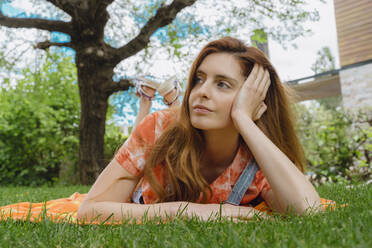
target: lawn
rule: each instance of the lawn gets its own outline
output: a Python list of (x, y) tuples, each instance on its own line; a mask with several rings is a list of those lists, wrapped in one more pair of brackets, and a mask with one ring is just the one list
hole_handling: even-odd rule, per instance
[[(340, 185), (326, 185), (317, 189), (322, 197), (334, 200), (339, 204), (348, 203), (347, 207), (341, 208), (312, 216), (302, 217), (275, 217), (270, 220), (252, 221), (244, 223), (234, 223), (227, 221), (202, 223), (194, 220), (179, 220), (166, 224), (147, 223), (140, 225), (125, 224), (118, 226), (109, 226), (87, 225), (83, 226), (72, 224), (56, 224), (46, 220), (39, 223), (34, 223), (19, 221), (6, 221), (0, 222), (0, 247), (217, 247), (282, 247), (372, 247), (372, 185), (361, 185), (350, 188)], [(87, 192), (89, 188), (85, 186), (71, 186), (67, 187), (41, 187), (37, 188), (17, 187), (0, 187), (0, 205), (5, 205), (16, 202), (25, 201), (39, 202), (68, 196), (77, 191), (81, 193)]]

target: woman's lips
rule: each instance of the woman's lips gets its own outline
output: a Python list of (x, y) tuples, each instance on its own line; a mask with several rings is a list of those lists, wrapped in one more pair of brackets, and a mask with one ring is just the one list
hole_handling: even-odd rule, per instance
[(194, 112), (202, 114), (210, 113), (211, 111), (208, 110), (204, 108), (200, 108), (196, 107), (194, 108)]

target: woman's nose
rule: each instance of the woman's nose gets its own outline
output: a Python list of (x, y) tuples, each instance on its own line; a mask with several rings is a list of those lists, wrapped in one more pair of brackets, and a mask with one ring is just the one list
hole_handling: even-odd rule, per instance
[(211, 85), (212, 85), (210, 81), (208, 80), (207, 80), (201, 84), (197, 91), (198, 96), (200, 97), (204, 97), (209, 98), (211, 93)]

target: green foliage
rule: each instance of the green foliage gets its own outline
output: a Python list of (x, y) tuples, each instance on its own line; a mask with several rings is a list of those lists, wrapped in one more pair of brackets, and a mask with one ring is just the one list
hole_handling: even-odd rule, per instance
[(105, 142), (104, 151), (104, 158), (107, 164), (112, 160), (113, 156), (116, 152), (126, 140), (128, 137), (124, 135), (121, 131), (119, 127), (113, 124), (107, 124), (106, 127), (105, 137), (104, 144)]
[(267, 43), (267, 35), (263, 29), (255, 29), (257, 30), (253, 30), (253, 35), (251, 36), (251, 40), (254, 41), (258, 42), (259, 43)]
[(322, 47), (317, 53), (317, 57), (316, 61), (312, 64), (311, 69), (315, 74), (318, 74), (324, 72), (330, 71), (335, 69), (335, 59), (331, 52), (330, 48), (328, 47)]
[(76, 81), (76, 68), (68, 58), (63, 59), (57, 64), (53, 63), (59, 58), (54, 56), (48, 58), (40, 71), (33, 73), (28, 69), (24, 71), (25, 79), (18, 81), (16, 86), (6, 85), (1, 89), (1, 106), (2, 112), (0, 118), (0, 180), (1, 184), (31, 185), (54, 181), (58, 179), (59, 165), (64, 161), (71, 161), (71, 152), (78, 149), (77, 128), (79, 120), (79, 99), (76, 85), (72, 82)]
[[(24, 71), (24, 79), (18, 81), (14, 87), (6, 80), (2, 86), (0, 93), (0, 184), (27, 185), (38, 185), (57, 181), (69, 183), (75, 182), (77, 170), (79, 135), (80, 101), (79, 99), (75, 65), (70, 58), (62, 58), (56, 54), (49, 55), (39, 71), (33, 72), (28, 69)], [(123, 139), (113, 125), (108, 125), (108, 144), (106, 154), (114, 148), (112, 143), (121, 144)]]
[(316, 183), (324, 183), (325, 181), (338, 182), (349, 182), (355, 180), (367, 180), (372, 179), (372, 163), (371, 159), (372, 143), (371, 111), (366, 109), (358, 114), (352, 114), (340, 108), (334, 109), (327, 109), (323, 106), (314, 106), (307, 108), (303, 105), (298, 105), (297, 109), (300, 115), (298, 126), (300, 137), (305, 150), (308, 164), (308, 170), (310, 174), (310, 178)]
[[(330, 71), (335, 70), (335, 59), (329, 47), (322, 47), (317, 53), (317, 57), (316, 61), (312, 64), (311, 69), (314, 73), (314, 74), (318, 74)], [(340, 96), (333, 96), (335, 97), (331, 97), (319, 99), (315, 100), (321, 105), (328, 109), (334, 109), (342, 104), (342, 97)]]

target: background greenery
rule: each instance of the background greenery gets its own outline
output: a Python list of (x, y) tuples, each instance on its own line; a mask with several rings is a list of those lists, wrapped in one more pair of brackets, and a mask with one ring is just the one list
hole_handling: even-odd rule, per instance
[[(60, 56), (56, 54), (48, 54), (40, 70), (33, 72), (27, 69), (23, 73), (25, 78), (17, 81), (16, 85), (12, 85), (8, 79), (0, 89), (0, 184), (11, 185), (38, 185), (56, 182), (66, 184), (76, 182), (78, 178), (77, 161), (78, 157), (80, 102), (78, 94), (78, 87), (76, 83), (76, 68), (71, 58)], [(118, 127), (109, 123), (106, 127), (105, 144), (105, 160), (110, 160), (114, 152), (125, 140)], [(112, 107), (108, 112), (108, 122), (112, 118), (113, 111)]]
[(336, 108), (329, 108), (326, 101), (325, 104), (315, 104), (309, 107), (298, 104), (296, 105), (298, 116), (298, 133), (304, 148), (307, 160), (307, 167), (309, 178), (317, 185), (327, 182), (342, 182), (349, 183), (353, 181), (368, 181), (372, 180), (372, 129), (371, 125), (372, 121), (372, 111), (369, 109), (362, 110), (358, 113), (352, 113), (345, 110), (340, 106)]

